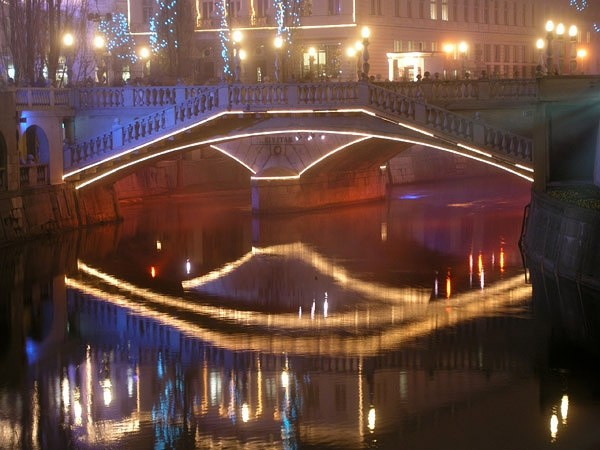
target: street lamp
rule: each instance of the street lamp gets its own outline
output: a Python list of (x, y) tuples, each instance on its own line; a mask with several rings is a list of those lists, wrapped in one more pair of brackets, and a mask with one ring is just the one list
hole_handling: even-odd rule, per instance
[(577, 56), (576, 43), (578, 31), (577, 27), (575, 25), (571, 25), (568, 30), (570, 45), (570, 57), (569, 70), (570, 74), (574, 74), (577, 69)]
[(347, 48), (346, 53), (349, 59), (349, 63), (351, 66), (353, 62), (354, 64), (354, 61), (357, 61), (357, 72), (358, 78), (360, 81), (360, 70), (358, 67), (360, 65), (357, 59), (358, 51), (356, 47), (357, 46), (351, 46)]
[(468, 77), (466, 73), (466, 61), (468, 48), (468, 44), (463, 41), (459, 43), (458, 48), (461, 58), (461, 70), (463, 78), (464, 78)]
[(450, 64), (450, 62), (455, 56), (455, 45), (451, 43), (447, 43), (443, 45), (443, 51), (445, 52), (446, 56), (446, 66), (444, 70), (444, 76), (447, 77), (448, 75), (449, 70), (448, 69), (452, 67), (451, 71), (453, 72), (454, 70), (454, 64)]
[(146, 78), (148, 76), (149, 70), (148, 71), (150, 62), (149, 60), (150, 54), (150, 50), (146, 47), (142, 47), (139, 52), (139, 55), (142, 62), (142, 79)]
[(553, 60), (552, 41), (554, 37), (553, 30), (554, 32), (554, 23), (551, 19), (546, 22), (545, 28), (547, 33), (546, 37), (547, 43), (546, 57), (546, 61), (547, 74), (551, 74), (553, 70)]
[(313, 69), (316, 53), (316, 51), (314, 47), (310, 47), (308, 50), (309, 60), (309, 75), (312, 80), (313, 77)]
[(104, 53), (106, 45), (105, 38), (100, 35), (95, 35), (93, 39), (93, 46), (95, 51), (96, 61), (96, 66), (95, 81), (103, 83), (107, 78), (105, 75), (106, 69), (106, 65), (104, 59)]
[(587, 55), (587, 50), (582, 48), (577, 50), (577, 56), (580, 60), (580, 71), (583, 75), (584, 71), (584, 59)]
[(544, 45), (545, 47), (544, 39), (540, 38), (536, 40), (536, 47), (539, 53), (539, 60), (538, 65), (536, 68), (536, 76), (540, 76), (545, 72), (544, 68), (545, 64), (543, 55)]
[(370, 29), (366, 26), (364, 26), (361, 31), (361, 35), (363, 39), (362, 44), (362, 60), (363, 58), (362, 74), (365, 80), (368, 80), (370, 67), (369, 62), (369, 54), (368, 50), (370, 33)]
[(280, 74), (280, 56), (281, 50), (283, 46), (283, 40), (280, 36), (276, 36), (274, 40), (275, 54), (275, 60), (274, 64), (275, 66), (275, 78), (276, 82), (280, 82), (281, 75)]
[(235, 30), (232, 36), (233, 40), (234, 66), (235, 82), (240, 82), (240, 63), (241, 59), (240, 50), (239, 46), (243, 38), (242, 32), (239, 30)]
[(563, 39), (565, 31), (565, 26), (560, 22), (556, 27), (556, 32), (558, 43), (558, 65), (557, 63), (558, 74), (563, 74), (564, 58), (565, 54), (564, 43)]
[(72, 81), (72, 62), (69, 61), (69, 57), (72, 51), (73, 46), (75, 41), (74, 37), (71, 33), (67, 32), (63, 36), (62, 42), (64, 46), (65, 54), (65, 63), (62, 74), (61, 79), (61, 85), (65, 84), (64, 83), (65, 72), (66, 70), (67, 81), (70, 85)]

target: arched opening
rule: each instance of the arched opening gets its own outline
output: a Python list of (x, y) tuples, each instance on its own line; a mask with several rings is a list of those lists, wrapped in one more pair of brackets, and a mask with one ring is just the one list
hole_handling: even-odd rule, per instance
[(26, 129), (19, 141), (20, 175), (20, 180), (21, 186), (28, 186), (48, 184), (48, 165), (50, 157), (49, 144), (48, 139), (43, 129), (35, 124)]

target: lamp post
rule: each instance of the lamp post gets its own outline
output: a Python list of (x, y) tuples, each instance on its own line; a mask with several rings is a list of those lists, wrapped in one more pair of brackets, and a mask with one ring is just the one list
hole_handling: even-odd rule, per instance
[(544, 39), (540, 38), (536, 40), (536, 47), (538, 51), (539, 55), (539, 59), (538, 64), (536, 68), (536, 76), (540, 76), (544, 74), (546, 72), (545, 67), (545, 63), (544, 59), (543, 52), (545, 46)]
[(71, 33), (67, 32), (63, 36), (62, 42), (64, 47), (65, 55), (65, 63), (64, 65), (60, 84), (64, 86), (65, 71), (66, 73), (67, 83), (71, 84), (72, 80), (72, 61), (69, 60), (71, 55), (73, 45), (75, 41), (74, 37)]
[(370, 30), (367, 26), (364, 26), (361, 31), (362, 41), (362, 58), (363, 62), (362, 67), (362, 76), (365, 80), (369, 80), (369, 72), (370, 68), (369, 59), (369, 53), (368, 48), (369, 44)]
[(556, 33), (558, 44), (558, 59), (557, 70), (558, 74), (562, 74), (563, 72), (564, 61), (565, 53), (565, 45), (564, 40), (565, 26), (560, 22), (556, 27)]
[(577, 69), (577, 54), (576, 45), (578, 30), (575, 25), (571, 25), (568, 30), (570, 45), (570, 54), (569, 73), (574, 74)]
[[(443, 45), (443, 51), (445, 52), (446, 56), (446, 66), (444, 69), (444, 77), (447, 78), (449, 73), (449, 67), (451, 66), (450, 62), (454, 56), (455, 54), (455, 45), (451, 43), (447, 43)], [(454, 71), (454, 67), (453, 67), (451, 71)], [(451, 65), (454, 66), (454, 64)]]
[(463, 41), (458, 44), (458, 50), (460, 54), (461, 58), (461, 67), (462, 77), (464, 78), (468, 78), (466, 71), (466, 61), (468, 49), (468, 44)]
[(315, 58), (316, 54), (316, 50), (313, 46), (308, 49), (309, 61), (309, 76), (312, 80), (314, 76), (313, 71)]
[(150, 50), (146, 47), (142, 47), (139, 52), (139, 55), (142, 62), (142, 79), (144, 79), (148, 77), (149, 73), (149, 66), (150, 62), (149, 60), (150, 54)]
[(584, 59), (587, 55), (587, 50), (582, 48), (577, 50), (577, 58), (581, 59), (580, 60), (580, 73), (583, 74), (584, 72)]
[(276, 82), (280, 83), (282, 76), (281, 78), (280, 56), (281, 50), (283, 46), (283, 40), (280, 36), (276, 36), (274, 40), (275, 54), (275, 59), (274, 63), (275, 67), (275, 78)]
[(106, 66), (104, 58), (104, 54), (106, 43), (104, 37), (100, 35), (96, 35), (93, 40), (93, 44), (95, 52), (96, 58), (96, 66), (95, 81), (99, 83), (104, 83), (104, 81), (107, 81), (106, 70)]
[[(354, 65), (355, 59), (356, 57), (357, 59), (357, 50), (355, 46), (351, 46), (346, 49), (346, 54), (348, 57), (348, 64), (349, 64), (351, 68), (353, 63)], [(360, 73), (357, 74), (360, 75)]]
[(554, 33), (554, 23), (551, 19), (546, 22), (545, 28), (547, 33), (546, 36), (547, 43), (546, 54), (546, 69), (548, 75), (552, 74), (553, 68), (553, 58), (552, 43), (554, 36), (553, 31)]
[(235, 82), (240, 82), (240, 64), (241, 60), (240, 51), (240, 44), (243, 38), (243, 36), (240, 30), (235, 30), (232, 35), (233, 45), (234, 72)]

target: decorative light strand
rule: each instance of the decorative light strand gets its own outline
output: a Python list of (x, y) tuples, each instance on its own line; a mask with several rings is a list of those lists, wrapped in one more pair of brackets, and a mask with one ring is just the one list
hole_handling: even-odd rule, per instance
[(98, 25), (98, 29), (104, 36), (106, 44), (106, 48), (110, 54), (119, 59), (135, 63), (138, 58), (134, 50), (135, 46), (129, 30), (127, 19), (125, 15), (121, 13), (113, 13), (109, 20), (101, 20)]
[(177, 12), (176, 8), (177, 4), (176, 0), (170, 0), (166, 2), (162, 0), (155, 0), (159, 10), (150, 18), (150, 44), (153, 52), (158, 53), (162, 49), (169, 47), (178, 48), (178, 42), (175, 34), (177, 18)]

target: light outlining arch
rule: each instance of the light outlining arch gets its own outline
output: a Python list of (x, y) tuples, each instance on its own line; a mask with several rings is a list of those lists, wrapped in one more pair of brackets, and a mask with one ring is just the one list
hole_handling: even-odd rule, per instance
[[(327, 129), (306, 128), (288, 129), (284, 131), (272, 130), (242, 133), (200, 140), (166, 149), (121, 164), (75, 185), (75, 189), (80, 189), (134, 165), (175, 152), (208, 145), (234, 159), (255, 174), (249, 166), (222, 148), (217, 146), (217, 144), (238, 139), (277, 134), (312, 133), (333, 134), (357, 137), (356, 143), (365, 139), (372, 138), (419, 145), (455, 154), (487, 164), (522, 178), (533, 183), (533, 177), (523, 172), (533, 173), (533, 168), (521, 164), (508, 161), (484, 150), (458, 142), (450, 141), (447, 137), (443, 137), (405, 122), (399, 122), (361, 108), (348, 108), (350, 109), (320, 110), (271, 110), (259, 112), (262, 114), (277, 115), (287, 114), (300, 115), (304, 114), (361, 113), (410, 130), (431, 138), (446, 142), (447, 145), (439, 145), (423, 140), (359, 131), (343, 131)], [(63, 175), (63, 180), (90, 169), (166, 140), (196, 127), (229, 115), (256, 115), (256, 111), (233, 110), (220, 112), (197, 122), (144, 143), (96, 162), (70, 172)], [(296, 178), (301, 176), (306, 170), (335, 153), (348, 147), (347, 145), (331, 151), (317, 160), (312, 162), (300, 173), (290, 178)], [(267, 177), (253, 177), (253, 179), (275, 179)]]
[[(455, 296), (452, 301), (454, 308), (449, 308), (449, 302), (427, 303), (427, 309), (435, 308), (440, 321), (432, 321), (428, 315), (411, 317), (408, 321), (396, 317), (395, 312), (401, 303), (402, 298), (395, 304), (384, 304), (370, 309), (370, 314), (358, 314), (354, 311), (335, 313), (328, 316), (311, 318), (307, 315), (300, 317), (295, 313), (273, 314), (191, 302), (187, 298), (155, 293), (147, 289), (138, 287), (118, 278), (87, 265), (79, 259), (78, 270), (94, 279), (118, 288), (117, 292), (111, 291), (109, 296), (96, 282), (90, 283), (65, 276), (66, 286), (97, 297), (103, 300), (128, 309), (135, 314), (154, 319), (186, 334), (234, 351), (246, 350), (292, 353), (298, 351), (304, 354), (359, 355), (365, 356), (376, 354), (383, 349), (395, 348), (400, 344), (429, 333), (441, 327), (452, 326), (508, 306), (525, 303), (531, 296), (531, 286), (523, 283), (522, 275), (516, 275), (499, 281), (489, 288), (495, 293), (483, 303), (481, 300), (481, 290), (468, 291)], [(253, 328), (252, 334), (223, 332), (217, 328), (205, 328), (192, 321), (165, 314), (163, 306), (168, 306), (213, 319), (227, 322), (242, 329)], [(354, 329), (368, 324), (367, 330), (377, 325), (381, 329), (380, 333), (356, 336), (351, 333), (347, 335), (334, 333), (327, 335), (327, 347), (323, 347), (321, 331), (326, 330)], [(144, 303), (132, 300), (131, 295), (144, 299)], [(289, 336), (284, 332), (303, 332)], [(285, 333), (272, 333), (280, 329)]]

